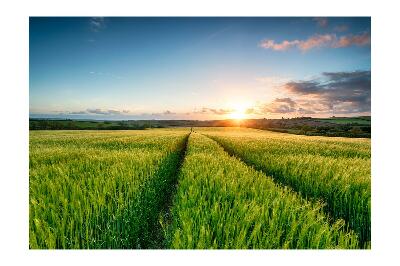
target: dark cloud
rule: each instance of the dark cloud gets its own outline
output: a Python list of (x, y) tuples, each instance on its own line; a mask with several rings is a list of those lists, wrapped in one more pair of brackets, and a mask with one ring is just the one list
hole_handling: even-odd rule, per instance
[(351, 72), (324, 72), (321, 74), (329, 79), (329, 80), (334, 81), (338, 81), (355, 80), (370, 80), (370, 75), (371, 75), (370, 71), (355, 71)]
[(297, 114), (331, 114), (332, 112), (336, 114), (349, 114), (370, 112), (371, 108), (371, 71), (354, 71), (352, 72), (323, 72), (320, 77), (313, 80), (292, 81), (285, 84), (282, 87), (283, 92), (287, 93), (290, 97), (280, 98), (276, 98), (271, 102), (258, 106), (257, 109), (252, 109), (250, 113), (256, 113), (259, 111), (264, 114), (286, 114), (290, 113)]
[(283, 87), (284, 90), (290, 94), (300, 96), (303, 105), (307, 103), (314, 106), (319, 106), (318, 110), (324, 110), (320, 107), (325, 107), (326, 110), (333, 109), (337, 112), (346, 113), (369, 112), (371, 107), (371, 71), (355, 71), (353, 72), (323, 72), (321, 79), (310, 81), (299, 81), (286, 83)]
[(264, 113), (291, 113), (296, 111), (296, 102), (290, 98), (276, 98), (275, 100), (270, 103), (266, 104), (263, 106), (261, 108)]
[(299, 82), (289, 82), (284, 85), (285, 90), (290, 93), (299, 94), (303, 95), (313, 93), (320, 91), (319, 83), (315, 81), (301, 81)]

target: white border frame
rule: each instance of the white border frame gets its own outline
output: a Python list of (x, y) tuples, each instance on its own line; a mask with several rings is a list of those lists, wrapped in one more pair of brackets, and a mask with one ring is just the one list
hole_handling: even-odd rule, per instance
[[(399, 175), (396, 167), (399, 148), (396, 120), (399, 92), (396, 81), (398, 69), (398, 30), (397, 25), (398, 7), (392, 2), (352, 1), (347, 0), (323, 1), (312, 0), (294, 1), (283, 0), (270, 2), (266, 1), (246, 1), (226, 0), (180, 1), (176, 0), (164, 1), (79, 1), (75, 0), (63, 1), (41, 0), (37, 1), (17, 1), (2, 3), (0, 24), (2, 37), (0, 53), (1, 62), (0, 111), (2, 124), (0, 141), (1, 183), (0, 199), (1, 205), (0, 243), (1, 260), (3, 265), (69, 265), (73, 264), (100, 265), (108, 265), (118, 263), (127, 263), (135, 265), (161, 264), (188, 265), (221, 264), (228, 265), (260, 264), (299, 265), (373, 265), (386, 261), (400, 261), (397, 250), (399, 235), (399, 213), (397, 205), (399, 192)], [(28, 57), (29, 47), (29, 16), (372, 16), (372, 182), (372, 250), (350, 251), (324, 250), (320, 251), (272, 250), (209, 251), (173, 250), (153, 251), (149, 250), (77, 251), (37, 251), (28, 249), (28, 206), (29, 166), (28, 162), (29, 70)]]

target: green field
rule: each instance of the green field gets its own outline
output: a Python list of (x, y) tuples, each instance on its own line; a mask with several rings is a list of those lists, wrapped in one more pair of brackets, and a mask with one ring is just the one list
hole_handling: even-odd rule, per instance
[(371, 125), (371, 118), (370, 116), (366, 117), (365, 116), (363, 117), (336, 117), (326, 118), (314, 119), (318, 121), (333, 123), (336, 124), (345, 124), (364, 125)]
[(188, 128), (124, 131), (31, 131), (29, 157), (29, 246), (33, 249), (92, 249), (103, 248), (134, 249), (138, 248), (207, 249), (338, 249), (371, 248), (371, 217), (370, 139), (355, 139), (299, 136), (260, 130), (236, 128), (196, 128), (193, 132)]

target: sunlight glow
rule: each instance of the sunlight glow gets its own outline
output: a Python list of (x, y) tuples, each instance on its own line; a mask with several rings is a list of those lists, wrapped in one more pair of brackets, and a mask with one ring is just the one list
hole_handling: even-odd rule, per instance
[(246, 114), (242, 112), (236, 111), (234, 112), (229, 115), (231, 119), (234, 119), (239, 120), (244, 119), (246, 118)]
[(249, 105), (241, 103), (243, 104), (235, 104), (233, 108), (233, 111), (229, 114), (229, 118), (232, 119), (239, 120), (246, 119), (247, 117), (246, 111), (248, 108), (248, 106)]

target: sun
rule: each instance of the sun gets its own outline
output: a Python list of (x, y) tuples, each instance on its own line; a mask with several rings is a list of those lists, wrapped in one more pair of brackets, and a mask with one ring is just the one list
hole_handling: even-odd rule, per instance
[(240, 111), (235, 111), (233, 112), (229, 115), (231, 119), (240, 120), (244, 119), (246, 118), (246, 114), (244, 112)]
[(247, 117), (246, 111), (247, 109), (247, 105), (245, 104), (235, 104), (233, 108), (232, 107), (233, 111), (229, 114), (229, 118), (232, 119), (239, 120), (246, 119)]

